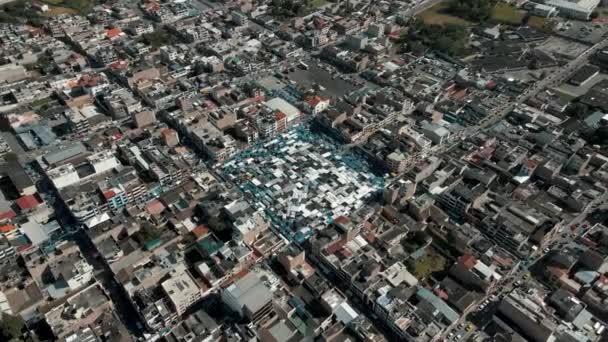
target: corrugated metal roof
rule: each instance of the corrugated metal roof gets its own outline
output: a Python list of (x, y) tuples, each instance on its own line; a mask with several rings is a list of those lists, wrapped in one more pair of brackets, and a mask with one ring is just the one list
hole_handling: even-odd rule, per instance
[(45, 161), (49, 164), (56, 164), (62, 161), (73, 157), (86, 152), (86, 148), (82, 143), (78, 142), (73, 144), (66, 147), (61, 147), (52, 152), (51, 152), (44, 156)]
[(419, 288), (416, 294), (418, 297), (428, 302), (439, 311), (440, 311), (447, 320), (451, 322), (456, 322), (459, 318), (459, 314), (452, 309), (442, 300), (431, 292), (425, 288)]

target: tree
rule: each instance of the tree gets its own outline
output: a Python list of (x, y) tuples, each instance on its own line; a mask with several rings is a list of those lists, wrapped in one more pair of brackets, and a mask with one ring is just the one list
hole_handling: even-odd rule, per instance
[(7, 161), (18, 161), (18, 155), (16, 153), (12, 152), (9, 152), (4, 155), (4, 160)]
[(575, 118), (582, 118), (586, 117), (589, 113), (590, 109), (589, 106), (583, 103), (579, 102), (574, 102), (568, 107), (567, 111), (569, 115)]
[(28, 21), (34, 25), (39, 26), (35, 24), (40, 24), (42, 20), (40, 16), (32, 7), (30, 1), (20, 0), (10, 2), (1, 7), (3, 11), (0, 12), (0, 22), (13, 23)]
[(219, 239), (225, 242), (232, 240), (232, 229), (227, 223), (223, 213), (218, 214), (220, 215), (209, 216), (207, 220), (207, 224), (209, 227), (215, 234)]
[(528, 69), (533, 70), (539, 69), (538, 68), (538, 59), (534, 56), (532, 56), (528, 62)]
[(5, 340), (9, 341), (13, 339), (19, 339), (22, 335), (25, 325), (23, 320), (19, 316), (15, 316), (4, 313), (0, 322), (0, 336)]
[(472, 21), (477, 22), (483, 22), (487, 20), (491, 17), (492, 13), (492, 9), (495, 4), (495, 0), (451, 0), (448, 6), (448, 12), (453, 15)]
[(589, 134), (585, 134), (585, 138), (590, 144), (597, 145), (604, 147), (608, 146), (608, 126), (601, 126)]
[(147, 44), (151, 45), (152, 47), (156, 49), (169, 43), (170, 39), (169, 35), (163, 30), (161, 29), (156, 29), (156, 30), (150, 33), (144, 35), (143, 37)]
[(420, 52), (424, 51), (424, 46), (447, 54), (453, 56), (463, 55), (466, 51), (467, 39), (467, 33), (466, 28), (460, 25), (455, 25), (451, 24), (445, 25), (431, 25), (425, 24), (419, 21), (414, 21), (407, 34), (401, 37), (400, 40), (408, 44), (413, 52)]
[(140, 224), (140, 226), (139, 235), (142, 241), (140, 242), (145, 242), (153, 240), (159, 238), (161, 235), (161, 231), (160, 229), (149, 222), (145, 221)]

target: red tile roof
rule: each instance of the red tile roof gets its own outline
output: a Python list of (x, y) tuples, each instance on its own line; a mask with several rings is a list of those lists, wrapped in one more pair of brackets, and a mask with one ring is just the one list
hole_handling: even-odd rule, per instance
[(176, 131), (170, 128), (166, 128), (162, 130), (160, 132), (164, 139), (170, 136), (176, 135), (177, 133)]
[(9, 210), (3, 213), (0, 213), (0, 221), (2, 221), (14, 218), (16, 215), (16, 213), (12, 210), (9, 209)]
[(436, 295), (442, 299), (445, 300), (447, 300), (449, 296), (448, 297), (448, 293), (443, 290), (439, 288), (436, 288), (435, 291)]
[(336, 254), (339, 253), (344, 257), (342, 258), (347, 258), (351, 256), (353, 254), (351, 250), (343, 246), (340, 250), (336, 252)]
[(333, 243), (326, 247), (323, 252), (324, 252), (325, 255), (331, 255), (335, 253), (344, 246), (344, 242), (340, 240)]
[(477, 261), (475, 257), (474, 256), (465, 254), (466, 255), (463, 255), (458, 259), (460, 263), (464, 265), (467, 269), (472, 269), (475, 265)]
[(334, 222), (337, 224), (344, 225), (349, 223), (350, 221), (350, 219), (348, 217), (344, 216), (340, 216), (336, 218), (335, 218)]
[(279, 111), (275, 114), (276, 121), (277, 120), (281, 120), (285, 118), (286, 118), (286, 116), (283, 112)]
[(158, 200), (154, 200), (150, 202), (145, 206), (146, 213), (147, 212), (151, 215), (157, 215), (161, 213), (165, 210), (165, 206)]
[(320, 103), (326, 100), (318, 96), (315, 96), (310, 98), (307, 101), (308, 105), (312, 107), (315, 107)]
[(31, 209), (34, 208), (40, 204), (40, 203), (36, 197), (32, 195), (26, 195), (16, 200), (17, 205), (18, 205), (21, 210)]
[(209, 229), (206, 225), (202, 224), (193, 229), (192, 232), (192, 233), (197, 239), (203, 237), (207, 235), (209, 231)]
[(122, 32), (120, 28), (113, 28), (107, 31), (106, 30), (106, 35), (108, 38), (112, 38), (117, 36), (121, 34)]
[(115, 196), (116, 196), (116, 192), (112, 190), (108, 190), (108, 191), (103, 192), (103, 194), (106, 200), (108, 200)]
[(124, 60), (119, 60), (110, 64), (110, 67), (114, 69), (120, 70), (121, 69), (125, 69), (128, 67), (128, 63)]
[(375, 242), (376, 238), (376, 236), (372, 233), (371, 232), (363, 234), (364, 239), (370, 244)]
[(13, 231), (15, 228), (15, 226), (11, 224), (7, 224), (7, 225), (0, 226), (0, 233), (7, 233)]

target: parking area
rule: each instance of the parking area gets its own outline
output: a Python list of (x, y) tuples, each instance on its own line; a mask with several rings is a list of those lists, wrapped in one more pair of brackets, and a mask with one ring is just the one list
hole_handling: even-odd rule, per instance
[(339, 97), (349, 93), (356, 89), (356, 85), (350, 83), (340, 78), (338, 73), (333, 73), (320, 67), (319, 64), (312, 61), (305, 61), (309, 68), (305, 69), (296, 65), (288, 69), (286, 76), (289, 81), (293, 81), (297, 84), (308, 88), (310, 87), (319, 86), (319, 89), (323, 95), (330, 97)]
[(479, 329), (483, 329), (492, 321), (493, 317), (497, 310), (501, 299), (494, 298), (485, 301), (480, 304), (476, 311), (472, 312), (468, 317), (471, 322)]
[(591, 88), (600, 82), (608, 79), (608, 75), (603, 73), (599, 73), (599, 74), (595, 76), (590, 79), (584, 84), (579, 86), (568, 83), (564, 83), (554, 89), (564, 94), (571, 96), (578, 97), (583, 95), (588, 92)]
[(546, 53), (569, 60), (575, 59), (584, 53), (590, 47), (585, 44), (572, 41), (562, 38), (553, 36), (548, 39), (538, 46), (538, 49)]
[(595, 44), (601, 41), (608, 32), (608, 26), (606, 23), (577, 21), (573, 20), (569, 20), (564, 23), (561, 26), (556, 32), (560, 36), (570, 39), (590, 44)]

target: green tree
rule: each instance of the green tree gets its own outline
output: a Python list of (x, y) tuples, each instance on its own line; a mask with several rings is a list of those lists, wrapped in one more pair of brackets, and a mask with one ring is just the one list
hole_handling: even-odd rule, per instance
[(90, 0), (64, 0), (62, 4), (63, 6), (76, 10), (79, 14), (84, 15), (88, 14), (93, 9), (94, 5), (94, 1)]
[(159, 28), (152, 32), (144, 35), (143, 37), (145, 42), (151, 46), (156, 49), (169, 43), (170, 39), (169, 34), (162, 29)]
[(7, 341), (16, 340), (18, 341), (22, 335), (25, 325), (24, 321), (18, 316), (15, 316), (4, 313), (1, 317), (0, 324), (0, 340), (5, 340)]
[(467, 20), (478, 22), (484, 22), (490, 18), (492, 14), (492, 9), (497, 1), (493, 0), (450, 0), (448, 7), (448, 13), (463, 18)]
[(153, 240), (159, 238), (161, 235), (161, 230), (157, 227), (151, 223), (147, 221), (143, 221), (140, 225), (139, 235), (141, 239), (141, 242), (145, 242)]
[(16, 153), (12, 152), (9, 152), (4, 155), (4, 160), (7, 161), (18, 161), (18, 155)]
[(425, 46), (431, 49), (440, 51), (449, 55), (456, 56), (462, 55), (466, 53), (467, 39), (467, 31), (465, 27), (458, 25), (451, 24), (445, 25), (429, 25), (419, 21), (414, 21), (407, 34), (401, 37), (399, 42), (407, 43), (410, 48), (413, 52), (423, 52)]
[(568, 106), (567, 111), (568, 114), (573, 117), (581, 119), (585, 117), (589, 114), (590, 110), (589, 106), (583, 103), (579, 102), (575, 102)]
[(596, 145), (600, 145), (600, 146), (605, 148), (608, 144), (608, 126), (602, 126), (593, 131), (589, 134), (585, 134), (585, 139), (591, 144)]
[(18, 0), (9, 3), (1, 7), (0, 16), (0, 22), (13, 23), (24, 22), (26, 21), (30, 23), (35, 26), (40, 26), (42, 21), (41, 16), (31, 7), (31, 2), (23, 0)]

